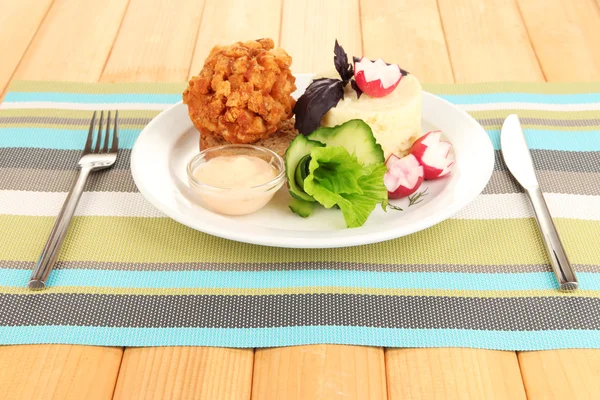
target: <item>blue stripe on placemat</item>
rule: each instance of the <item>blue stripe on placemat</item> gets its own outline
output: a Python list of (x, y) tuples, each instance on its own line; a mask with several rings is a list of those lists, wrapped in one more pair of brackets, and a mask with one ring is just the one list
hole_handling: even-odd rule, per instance
[[(181, 94), (126, 93), (98, 94), (63, 92), (8, 92), (5, 98), (5, 102), (30, 102), (34, 101), (43, 102), (103, 103), (156, 103), (160, 104), (175, 103), (181, 100)], [(505, 93), (467, 94), (454, 95), (442, 94), (438, 96), (456, 104), (508, 103), (515, 102), (549, 104), (577, 104), (600, 103), (600, 93), (560, 94), (546, 94), (524, 93), (507, 92)]]
[(600, 331), (592, 330), (514, 331), (490, 331), (451, 329), (406, 329), (342, 326), (309, 326), (266, 328), (152, 328), (61, 326), (0, 326), (0, 334), (3, 344), (26, 344), (45, 343), (113, 346), (196, 346), (200, 343), (204, 346), (233, 347), (265, 347), (328, 343), (392, 347), (466, 347), (503, 350), (544, 350), (566, 348), (597, 348), (600, 341)]
[[(565, 131), (537, 129), (524, 129), (525, 134), (528, 146), (531, 149), (547, 150), (570, 151), (600, 151), (600, 131), (596, 130), (580, 131)], [(500, 140), (500, 129), (486, 130), (496, 151), (501, 149)]]
[[(78, 129), (34, 128), (23, 128), (12, 127), (8, 128), (0, 128), (0, 148), (24, 147), (33, 148), (42, 148), (62, 150), (79, 150), (83, 149), (88, 133), (88, 129)], [(119, 129), (119, 148), (124, 149), (132, 149), (135, 142), (142, 129)]]
[[(373, 272), (342, 270), (312, 270), (243, 272), (235, 271), (135, 271), (113, 270), (70, 269), (52, 271), (48, 281), (49, 286), (68, 286), (130, 288), (270, 288), (309, 287), (318, 282), (318, 286), (385, 289), (437, 289), (460, 290), (541, 290), (558, 288), (554, 274), (550, 272), (524, 273), (517, 274), (499, 273), (405, 272)], [(0, 271), (0, 286), (17, 287), (25, 286), (30, 276), (30, 270), (4, 269)], [(600, 273), (578, 273), (581, 290), (600, 290)]]
[[(82, 149), (88, 133), (86, 129), (73, 129), (38, 127), (32, 128), (10, 127), (8, 128), (0, 128), (0, 147), (28, 147), (73, 150)], [(600, 151), (600, 130), (565, 131), (538, 129), (524, 129), (530, 149), (538, 149), (568, 151)], [(131, 149), (140, 133), (141, 129), (123, 129), (119, 132), (120, 148)], [(500, 150), (500, 130), (490, 128), (487, 132), (496, 150)]]

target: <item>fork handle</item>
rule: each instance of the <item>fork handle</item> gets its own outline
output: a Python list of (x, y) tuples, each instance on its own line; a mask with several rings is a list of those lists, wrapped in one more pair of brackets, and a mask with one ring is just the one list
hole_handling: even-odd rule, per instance
[(543, 195), (539, 187), (526, 190), (536, 217), (536, 218), (552, 268), (559, 282), (560, 289), (564, 291), (576, 290), (578, 286), (578, 281), (574, 271), (568, 259), (554, 224)]
[(52, 229), (49, 237), (42, 252), (35, 268), (32, 273), (28, 286), (31, 289), (42, 289), (46, 287), (46, 281), (58, 257), (63, 242), (66, 236), (72, 218), (81, 196), (88, 177), (91, 170), (90, 168), (85, 167), (78, 170), (77, 175), (72, 187), (65, 200)]

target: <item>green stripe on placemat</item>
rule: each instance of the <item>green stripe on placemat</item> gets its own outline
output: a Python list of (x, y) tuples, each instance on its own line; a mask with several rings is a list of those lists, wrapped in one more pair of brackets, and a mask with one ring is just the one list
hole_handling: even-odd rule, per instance
[[(331, 249), (278, 249), (228, 241), (196, 231), (167, 218), (119, 217), (75, 217), (61, 254), (61, 261), (77, 261), (145, 263), (194, 262), (238, 263), (339, 262), (409, 264), (475, 264), (492, 265), (515, 264), (538, 264), (547, 261), (533, 218), (517, 219), (470, 220), (450, 219), (425, 230), (398, 239), (365, 246)], [(39, 256), (38, 251), (43, 245), (55, 217), (0, 215), (0, 231), (5, 232), (0, 239), (0, 260), (33, 261)], [(594, 264), (600, 257), (600, 246), (591, 246), (593, 240), (600, 237), (600, 222), (575, 219), (557, 219), (556, 223), (573, 263)], [(461, 245), (457, 246), (453, 240), (438, 240), (438, 238), (461, 238)], [(103, 237), (100, 247), (97, 237)]]
[[(600, 349), (600, 100), (600, 83), (498, 83), (447, 85), (424, 85), (424, 89), (459, 105), (477, 119), (495, 143), (505, 116), (517, 112), (532, 144), (532, 156), (560, 235), (581, 282), (577, 293), (560, 293), (527, 202), (496, 150), (495, 169), (488, 186), (478, 198), (452, 218), (421, 232), (377, 244), (337, 249), (282, 249), (244, 244), (213, 237), (176, 223), (156, 210), (139, 194), (129, 171), (131, 148), (140, 130), (165, 107), (179, 100), (186, 83), (89, 83), (13, 81), (0, 109), (0, 312), (0, 344), (67, 343), (119, 346), (199, 345), (212, 346), (256, 347), (319, 343), (358, 344), (397, 347), (467, 347), (520, 350), (584, 347)], [(80, 145), (84, 141), (92, 108), (100, 104), (120, 107), (123, 147), (116, 165), (102, 174), (92, 175), (46, 291), (31, 292), (24, 288), (74, 176)]]

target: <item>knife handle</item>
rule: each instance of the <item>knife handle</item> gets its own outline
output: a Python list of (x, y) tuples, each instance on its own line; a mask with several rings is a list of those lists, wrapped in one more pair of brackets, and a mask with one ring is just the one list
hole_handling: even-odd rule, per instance
[(533, 208), (536, 218), (550, 261), (551, 265), (560, 285), (560, 290), (567, 291), (576, 290), (578, 286), (578, 281), (574, 271), (569, 261), (557, 232), (540, 187), (525, 190)]

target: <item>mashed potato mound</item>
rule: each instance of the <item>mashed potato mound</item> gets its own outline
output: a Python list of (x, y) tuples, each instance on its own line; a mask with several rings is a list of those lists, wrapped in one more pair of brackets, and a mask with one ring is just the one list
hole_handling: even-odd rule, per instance
[(380, 98), (370, 97), (364, 94), (358, 100), (356, 94), (349, 84), (346, 86), (344, 99), (339, 101), (336, 107), (329, 110), (321, 120), (321, 125), (329, 127), (339, 125), (351, 119), (362, 119), (370, 126), (377, 141), (382, 147), (386, 160), (392, 153), (401, 158), (408, 153), (412, 144), (421, 134), (422, 89), (418, 79), (411, 74), (402, 77), (396, 89), (388, 95)]

